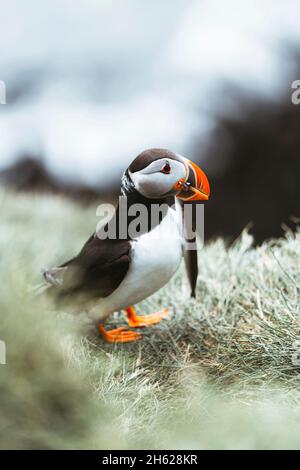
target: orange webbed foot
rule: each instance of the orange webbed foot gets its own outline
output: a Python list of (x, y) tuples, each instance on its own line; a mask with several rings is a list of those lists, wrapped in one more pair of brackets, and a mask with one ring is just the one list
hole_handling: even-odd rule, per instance
[(136, 315), (135, 311), (133, 307), (129, 307), (125, 310), (126, 314), (126, 320), (129, 326), (132, 327), (137, 328), (141, 328), (151, 326), (159, 323), (164, 319), (168, 317), (170, 313), (168, 309), (166, 308), (158, 312), (148, 315), (144, 316)]
[(100, 324), (98, 324), (98, 328), (100, 333), (105, 341), (111, 343), (124, 343), (133, 342), (138, 340), (141, 339), (142, 335), (138, 332), (134, 332), (125, 327), (122, 327), (118, 328), (108, 331)]

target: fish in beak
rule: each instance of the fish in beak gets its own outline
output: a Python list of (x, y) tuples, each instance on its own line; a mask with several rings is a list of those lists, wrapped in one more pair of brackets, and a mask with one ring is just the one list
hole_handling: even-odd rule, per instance
[(191, 161), (186, 159), (187, 176), (185, 179), (181, 179), (175, 184), (174, 189), (178, 191), (177, 197), (182, 200), (187, 202), (200, 200), (205, 201), (209, 199), (210, 193), (210, 186), (207, 178), (205, 174), (196, 164)]

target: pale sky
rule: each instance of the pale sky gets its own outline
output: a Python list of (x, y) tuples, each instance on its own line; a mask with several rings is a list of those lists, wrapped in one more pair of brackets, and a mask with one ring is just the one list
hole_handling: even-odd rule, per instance
[(251, 90), (267, 97), (273, 97), (288, 85), (289, 70), (282, 66), (282, 47), (285, 41), (300, 44), (299, 1), (242, 0), (167, 0), (163, 1), (129, 0), (59, 0), (43, 3), (38, 0), (11, 0), (1, 6), (1, 21), (0, 38), (1, 44), (0, 69), (8, 91), (26, 79), (32, 85), (22, 101), (0, 105), (0, 168), (5, 167), (23, 153), (43, 154), (47, 166), (56, 176), (95, 185), (108, 184), (120, 174), (136, 154), (148, 147), (166, 147), (190, 156), (195, 136), (206, 139), (213, 128), (212, 106), (222, 106), (222, 98), (218, 99), (219, 88), (229, 80), (246, 90)]

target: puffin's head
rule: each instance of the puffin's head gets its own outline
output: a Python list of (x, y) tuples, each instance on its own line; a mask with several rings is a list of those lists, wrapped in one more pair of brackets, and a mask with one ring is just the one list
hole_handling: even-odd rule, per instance
[(210, 193), (210, 188), (208, 180), (203, 171), (195, 164), (186, 158), (180, 155), (165, 149), (150, 149), (140, 153), (127, 169), (136, 190), (142, 195), (147, 198), (154, 199), (160, 199), (175, 196), (185, 201), (208, 200)]

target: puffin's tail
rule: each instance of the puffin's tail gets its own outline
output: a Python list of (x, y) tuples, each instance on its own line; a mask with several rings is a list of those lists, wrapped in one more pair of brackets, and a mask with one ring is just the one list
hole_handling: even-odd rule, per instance
[(56, 267), (49, 269), (44, 267), (41, 271), (42, 275), (43, 275), (44, 279), (49, 286), (62, 286), (63, 284), (63, 275), (67, 268), (65, 267)]
[(63, 274), (66, 269), (67, 268), (61, 267), (55, 267), (50, 269), (46, 268), (41, 268), (41, 273), (45, 281), (41, 283), (32, 287), (31, 287), (30, 291), (37, 295), (37, 296), (42, 294), (52, 288), (59, 287), (63, 285)]

